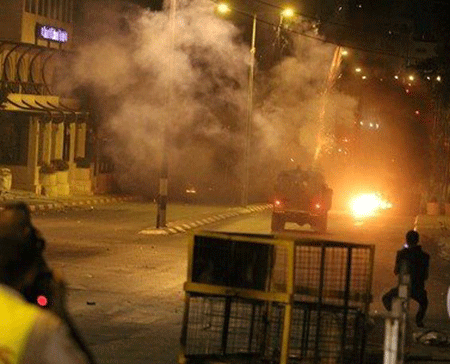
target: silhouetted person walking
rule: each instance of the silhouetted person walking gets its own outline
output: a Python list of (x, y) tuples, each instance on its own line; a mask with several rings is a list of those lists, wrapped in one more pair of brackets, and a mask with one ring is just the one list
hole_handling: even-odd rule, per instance
[[(419, 234), (413, 230), (409, 230), (406, 235), (406, 243), (405, 247), (397, 252), (396, 261), (394, 271), (396, 275), (400, 274), (402, 269), (402, 265), (404, 265), (406, 269), (405, 273), (409, 274), (410, 278), (410, 297), (419, 303), (419, 308), (416, 317), (416, 323), (418, 327), (424, 327), (423, 320), (424, 319), (428, 304), (427, 292), (425, 289), (425, 282), (428, 278), (429, 264), (429, 255), (423, 251), (419, 244)], [(398, 287), (395, 287), (388, 292), (381, 298), (386, 309), (390, 311), (392, 306), (393, 299), (398, 296)]]

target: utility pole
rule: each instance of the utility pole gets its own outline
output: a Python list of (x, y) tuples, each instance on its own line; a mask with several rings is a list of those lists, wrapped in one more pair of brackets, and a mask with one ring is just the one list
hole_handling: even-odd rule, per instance
[(171, 0), (169, 12), (169, 23), (171, 39), (170, 40), (170, 49), (171, 53), (169, 59), (169, 78), (167, 86), (167, 100), (166, 105), (168, 112), (168, 119), (162, 128), (162, 155), (159, 184), (159, 191), (157, 203), (157, 211), (156, 228), (162, 228), (166, 227), (166, 214), (168, 195), (168, 154), (169, 150), (168, 131), (171, 124), (174, 119), (174, 94), (173, 96), (174, 89), (173, 85), (174, 69), (175, 30), (176, 0)]
[(250, 63), (249, 76), (248, 89), (247, 112), (247, 118), (245, 132), (245, 144), (244, 165), (245, 163), (244, 172), (244, 176), (242, 196), (242, 206), (248, 206), (249, 184), (249, 168), (250, 150), (251, 128), (253, 120), (253, 99), (254, 77), (255, 56), (256, 50), (255, 42), (256, 36), (256, 29), (257, 15), (253, 14), (252, 32), (251, 47), (250, 51), (251, 55)]

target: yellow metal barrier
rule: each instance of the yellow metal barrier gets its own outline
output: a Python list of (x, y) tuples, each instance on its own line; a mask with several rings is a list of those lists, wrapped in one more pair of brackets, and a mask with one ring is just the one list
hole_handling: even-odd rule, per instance
[(186, 294), (179, 363), (278, 363), (283, 364), (299, 362), (318, 363), (355, 363), (362, 362), (365, 335), (364, 328), (370, 302), (374, 252), (374, 246), (321, 240), (277, 238), (269, 235), (264, 235), (204, 232), (194, 236), (188, 247), (188, 274), (184, 289)]

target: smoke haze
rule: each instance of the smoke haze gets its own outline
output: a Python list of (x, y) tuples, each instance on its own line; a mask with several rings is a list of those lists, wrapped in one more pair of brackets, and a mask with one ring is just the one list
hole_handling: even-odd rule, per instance
[[(120, 172), (120, 182), (123, 188), (132, 188), (150, 195), (156, 195), (164, 129), (169, 135), (169, 184), (182, 189), (185, 183), (212, 185), (232, 197), (241, 190), (245, 123), (246, 119), (249, 48), (243, 41), (242, 31), (235, 27), (231, 21), (220, 18), (214, 11), (214, 3), (208, 0), (179, 1), (176, 15), (174, 48), (170, 46), (171, 40), (169, 8), (158, 12), (129, 7), (125, 12), (120, 6), (106, 8), (99, 3), (91, 2), (85, 8), (86, 27), (80, 36), (82, 43), (78, 50), (74, 69), (74, 86), (91, 92), (100, 111), (102, 130), (110, 142), (106, 151), (112, 157)], [(353, 98), (339, 93), (331, 93), (324, 104), (323, 94), (335, 47), (301, 37), (295, 37), (291, 54), (268, 72), (257, 74), (255, 81), (255, 103), (251, 147), (250, 192), (256, 197), (266, 198), (272, 189), (275, 175), (281, 170), (298, 166), (308, 167), (312, 163), (318, 135), (323, 125), (333, 125), (337, 120), (347, 123), (353, 123), (356, 102)], [(325, 117), (320, 121), (320, 112), (325, 107)]]

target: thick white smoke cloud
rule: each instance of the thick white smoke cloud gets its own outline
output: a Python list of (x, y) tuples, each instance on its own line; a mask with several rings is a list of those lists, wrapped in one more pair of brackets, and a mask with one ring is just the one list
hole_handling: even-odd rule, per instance
[[(200, 182), (204, 180), (219, 184), (227, 184), (236, 190), (240, 188), (243, 161), (244, 133), (247, 105), (248, 64), (250, 55), (248, 46), (242, 42), (242, 33), (228, 20), (221, 19), (214, 12), (214, 3), (208, 0), (178, 1), (176, 16), (174, 48), (171, 47), (170, 10), (152, 12), (136, 8), (125, 12), (117, 8), (107, 8), (95, 3), (86, 4), (87, 24), (73, 69), (75, 86), (88, 87), (94, 94), (102, 115), (104, 130), (112, 136), (112, 145), (108, 151), (123, 172), (121, 183), (149, 190), (157, 181), (161, 155), (163, 130), (167, 128), (170, 142), (169, 173), (175, 179), (181, 175), (185, 181)], [(335, 47), (297, 36), (292, 56), (285, 59), (267, 74), (257, 73), (254, 124), (252, 128), (251, 161), (251, 187), (254, 191), (271, 190), (274, 176), (282, 168), (294, 167), (299, 164), (305, 167), (311, 163), (317, 143), (317, 135), (325, 123), (332, 123), (337, 119), (350, 120), (355, 104), (353, 99), (337, 94), (329, 95), (324, 120), (319, 119), (324, 103), (322, 96)]]
[(335, 90), (325, 93), (327, 82), (331, 68), (335, 46), (321, 43), (320, 41), (297, 36), (294, 40), (293, 56), (286, 58), (277, 66), (272, 69), (268, 83), (270, 91), (258, 110), (255, 121), (263, 132), (261, 136), (263, 143), (269, 150), (280, 158), (279, 162), (286, 168), (300, 166), (308, 169), (314, 162), (314, 155), (318, 146), (319, 135), (325, 131), (332, 131), (336, 124), (351, 126), (355, 120), (355, 113), (357, 102), (354, 98)]
[(140, 10), (121, 12), (116, 9), (105, 9), (99, 4), (90, 3), (86, 8), (90, 21), (86, 28), (89, 34), (101, 35), (96, 39), (85, 39), (83, 44), (78, 50), (78, 55), (73, 71), (78, 85), (90, 85), (100, 101), (107, 131), (114, 135), (114, 147), (110, 150), (116, 162), (140, 173), (133, 178), (147, 180), (159, 166), (161, 154), (163, 129), (167, 128), (170, 144), (170, 169), (172, 175), (184, 175), (188, 179), (202, 178), (199, 174), (203, 172), (208, 180), (215, 173), (225, 173), (236, 176), (238, 164), (221, 166), (222, 158), (218, 153), (237, 153), (243, 144), (240, 131), (246, 103), (247, 71), (249, 56), (248, 48), (239, 41), (240, 32), (232, 23), (217, 16), (213, 11), (214, 3), (206, 0), (196, 0), (182, 4), (177, 8), (175, 22), (176, 30), (173, 47), (171, 39), (169, 11), (155, 12)]

